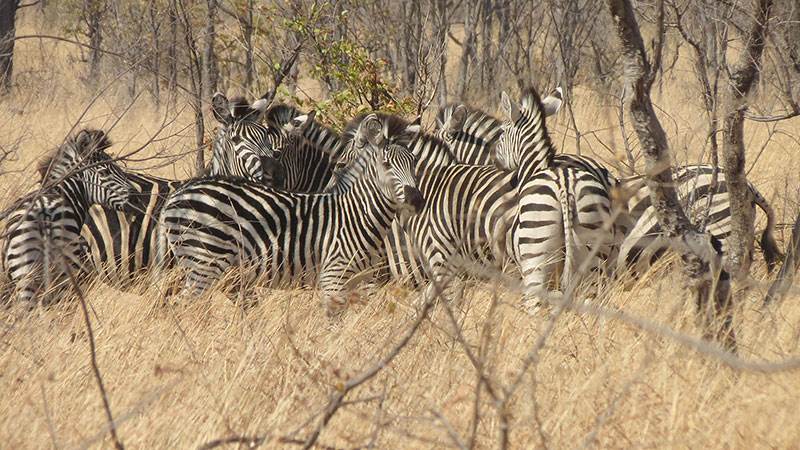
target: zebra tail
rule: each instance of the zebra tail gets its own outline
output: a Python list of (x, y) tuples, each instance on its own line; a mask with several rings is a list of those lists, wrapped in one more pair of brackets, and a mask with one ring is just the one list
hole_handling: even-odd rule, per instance
[(769, 273), (775, 268), (776, 264), (779, 260), (783, 259), (783, 255), (778, 246), (774, 235), (776, 222), (774, 211), (767, 201), (756, 188), (751, 186), (755, 198), (755, 202), (762, 210), (767, 217), (767, 225), (760, 238), (760, 245), (767, 267)]
[(573, 272), (576, 266), (575, 255), (575, 247), (576, 247), (573, 224), (574, 220), (577, 216), (577, 207), (573, 196), (567, 186), (568, 180), (559, 188), (559, 201), (561, 205), (562, 213), (562, 221), (564, 236), (564, 245), (565, 255), (562, 275), (560, 285), (562, 293), (566, 293), (574, 275)]
[[(164, 214), (159, 214), (158, 224), (156, 230), (156, 253), (154, 257), (154, 266), (152, 272), (156, 277), (156, 279), (160, 278), (166, 269), (167, 268), (169, 251), (169, 243), (167, 238), (166, 225), (164, 221)], [(162, 207), (162, 213), (166, 206), (166, 202), (163, 209)]]

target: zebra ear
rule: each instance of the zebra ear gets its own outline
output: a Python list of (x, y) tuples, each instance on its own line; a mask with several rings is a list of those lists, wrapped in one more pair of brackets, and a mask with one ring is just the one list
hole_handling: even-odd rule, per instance
[(460, 103), (453, 111), (451, 115), (446, 124), (446, 128), (449, 133), (456, 133), (462, 130), (467, 116), (467, 111), (466, 106)]
[(561, 87), (557, 87), (555, 90), (550, 93), (550, 95), (542, 100), (542, 104), (544, 111), (544, 116), (550, 116), (556, 114), (560, 109), (563, 103), (563, 91)]
[(405, 133), (412, 134), (417, 134), (421, 132), (421, 125), (422, 117), (418, 115), (405, 129)]
[(111, 146), (111, 143), (104, 131), (93, 129), (81, 129), (75, 138), (75, 144), (80, 155), (85, 156), (89, 155), (95, 152), (104, 150)]
[(315, 118), (316, 112), (317, 111), (313, 110), (306, 115), (306, 119), (302, 125), (300, 126), (300, 130), (301, 132), (305, 132), (314, 120)]
[(362, 147), (369, 143), (374, 146), (380, 147), (384, 144), (385, 137), (383, 133), (383, 127), (381, 122), (376, 115), (372, 114), (364, 119), (359, 127), (355, 142), (358, 147)]
[(515, 123), (519, 119), (520, 115), (520, 110), (518, 105), (514, 102), (513, 102), (505, 91), (502, 91), (501, 96), (501, 111), (506, 119), (511, 123)]
[(212, 98), (212, 113), (217, 121), (224, 125), (229, 125), (233, 120), (229, 105), (229, 102), (226, 96), (220, 92), (216, 92)]

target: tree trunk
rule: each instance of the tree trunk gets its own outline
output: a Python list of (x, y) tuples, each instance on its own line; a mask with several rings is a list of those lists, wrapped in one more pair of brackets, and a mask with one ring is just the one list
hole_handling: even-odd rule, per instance
[(160, 64), (161, 58), (160, 35), (160, 29), (161, 25), (157, 8), (156, 2), (154, 1), (149, 4), (149, 12), (152, 37), (152, 61), (151, 66), (152, 72), (152, 94), (154, 98), (156, 108), (160, 107)]
[(254, 32), (254, 21), (253, 11), (254, 7), (253, 0), (248, 0), (246, 14), (240, 20), (243, 31), (244, 42), (245, 46), (245, 64), (244, 68), (245, 74), (245, 88), (249, 91), (252, 89), (254, 81), (254, 52), (252, 39)]
[(10, 91), (13, 71), (13, 58), (15, 30), (15, 23), (16, 11), (19, 4), (19, 0), (0, 0), (0, 88), (5, 92)]
[(214, 47), (216, 39), (215, 23), (217, 19), (217, 12), (218, 0), (207, 0), (207, 14), (204, 39), (203, 72), (203, 80), (205, 88), (203, 94), (205, 99), (209, 100), (218, 89), (219, 71), (217, 65), (217, 60)]
[[(672, 178), (667, 137), (656, 115), (650, 98), (650, 94), (656, 71), (648, 61), (644, 45), (630, 0), (607, 0), (622, 44), (626, 97), (625, 102), (647, 164), (645, 179), (658, 220), (665, 234), (671, 239), (685, 264), (707, 337), (715, 337), (731, 350), (735, 350), (735, 337), (732, 325), (732, 314), (728, 303), (729, 275), (723, 270), (719, 270), (719, 250), (713, 247), (714, 243), (708, 234), (697, 233), (689, 221), (679, 202)], [(664, 36), (663, 3), (659, 3), (660, 17), (658, 35), (661, 43)], [(656, 66), (660, 64), (661, 45), (657, 45), (653, 60)]]
[(102, 19), (106, 9), (105, 0), (85, 0), (84, 7), (84, 12), (90, 48), (88, 81), (92, 86), (98, 82), (100, 74), (100, 64), (102, 55), (101, 48), (103, 36), (102, 33)]
[(176, 95), (178, 70), (177, 67), (177, 50), (179, 17), (177, 11), (176, 0), (168, 0), (168, 7), (169, 33), (169, 44), (167, 52), (168, 78), (169, 87), (168, 85), (169, 94), (174, 100)]
[(442, 46), (439, 59), (440, 71), (438, 85), (439, 107), (443, 106), (447, 104), (447, 82), (446, 78), (448, 37), (449, 23), (449, 19), (447, 13), (448, 4), (447, 0), (437, 0), (436, 7), (438, 20), (437, 29), (438, 33), (436, 41)]
[(476, 14), (479, 10), (478, 6), (468, 1), (463, 6), (465, 15), (464, 30), (464, 36), (462, 44), (462, 49), (459, 66), (457, 86), (457, 101), (463, 101), (468, 85), (469, 66), (474, 52), (474, 48), (476, 33)]
[(481, 65), (481, 87), (484, 93), (491, 92), (490, 86), (494, 83), (494, 72), (497, 61), (493, 54), (494, 37), (493, 32), (494, 4), (493, 0), (484, 0), (483, 4), (481, 41), (482, 39)]
[(786, 252), (786, 256), (780, 271), (775, 280), (770, 287), (764, 301), (765, 305), (775, 301), (780, 301), (791, 288), (793, 283), (795, 273), (800, 265), (800, 227), (800, 213), (796, 218), (792, 230), (790, 244)]
[(730, 71), (729, 85), (724, 97), (723, 138), (723, 164), (729, 193), (731, 212), (731, 234), (728, 240), (728, 271), (733, 274), (735, 280), (743, 281), (748, 275), (752, 257), (753, 243), (753, 228), (754, 216), (749, 194), (745, 171), (744, 122), (744, 114), (747, 107), (747, 97), (751, 91), (758, 77), (761, 57), (765, 46), (767, 24), (772, 6), (772, 0), (755, 0), (755, 9), (749, 34), (743, 38), (746, 46), (742, 51), (736, 68)]

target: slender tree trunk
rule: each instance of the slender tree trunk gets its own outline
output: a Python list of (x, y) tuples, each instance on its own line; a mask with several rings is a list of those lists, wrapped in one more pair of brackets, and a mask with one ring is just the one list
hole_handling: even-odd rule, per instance
[(481, 63), (481, 87), (484, 93), (491, 92), (490, 86), (494, 81), (494, 74), (496, 59), (493, 54), (494, 35), (493, 30), (494, 4), (493, 0), (483, 0), (482, 29), (481, 38), (482, 42)]
[(730, 71), (729, 85), (724, 98), (723, 135), (723, 161), (731, 207), (731, 234), (728, 240), (729, 244), (728, 255), (729, 271), (733, 273), (735, 279), (743, 281), (748, 275), (751, 262), (753, 245), (753, 228), (754, 216), (749, 194), (745, 171), (744, 114), (747, 107), (747, 98), (754, 86), (758, 77), (761, 58), (765, 46), (767, 23), (771, 14), (772, 0), (755, 0), (755, 9), (753, 19), (748, 35), (744, 37), (746, 46), (742, 51), (736, 67)]
[(204, 39), (203, 72), (203, 78), (205, 89), (203, 93), (205, 99), (209, 100), (218, 89), (219, 71), (214, 47), (216, 39), (216, 32), (215, 23), (217, 19), (218, 0), (207, 0), (207, 14)]
[(440, 68), (440, 74), (438, 82), (438, 87), (439, 105), (444, 106), (447, 102), (447, 82), (446, 77), (448, 40), (449, 20), (447, 12), (448, 4), (447, 0), (438, 0), (436, 3), (438, 22), (437, 27), (438, 35), (436, 41), (441, 45), (439, 62)]
[(160, 105), (160, 64), (161, 58), (160, 35), (160, 30), (161, 24), (157, 7), (156, 2), (152, 1), (149, 6), (149, 12), (152, 37), (152, 53), (151, 62), (152, 76), (152, 92), (157, 109)]
[(0, 0), (0, 87), (3, 92), (8, 92), (11, 86), (13, 71), (13, 60), (15, 29), (15, 20), (17, 8), (19, 4), (19, 0)]
[(468, 85), (470, 61), (473, 58), (476, 34), (476, 14), (479, 10), (478, 5), (468, 1), (463, 4), (465, 16), (464, 29), (464, 36), (462, 44), (462, 49), (459, 66), (456, 94), (457, 92), (457, 100), (463, 101)]
[(650, 94), (660, 60), (664, 33), (663, 3), (659, 2), (658, 45), (654, 45), (653, 67), (647, 57), (644, 44), (630, 0), (608, 0), (609, 5), (622, 46), (626, 95), (625, 103), (645, 158), (646, 168), (645, 179), (658, 220), (664, 232), (673, 242), (685, 265), (707, 336), (718, 339), (731, 350), (735, 350), (735, 338), (729, 301), (729, 275), (719, 267), (719, 251), (708, 234), (697, 233), (689, 221), (679, 201), (672, 179), (669, 150), (666, 135), (656, 115), (650, 98)]
[(800, 264), (800, 215), (798, 215), (795, 220), (792, 230), (789, 248), (787, 249), (786, 256), (780, 271), (775, 280), (770, 287), (764, 301), (765, 304), (775, 301), (780, 301), (791, 288), (793, 283), (795, 274)]
[(178, 57), (177, 53), (178, 31), (179, 18), (177, 10), (176, 0), (168, 0), (168, 7), (169, 33), (169, 41), (167, 53), (168, 79), (169, 87), (168, 85), (169, 94), (174, 101), (177, 88), (177, 81), (178, 71), (177, 67)]
[(245, 50), (245, 87), (248, 91), (252, 89), (254, 81), (254, 51), (253, 47), (254, 21), (253, 11), (254, 7), (254, 0), (247, 0), (247, 9), (242, 21), (240, 18), (243, 31)]
[(88, 82), (93, 85), (98, 82), (100, 74), (100, 66), (102, 54), (101, 47), (103, 39), (102, 28), (102, 21), (106, 8), (105, 0), (85, 0), (84, 7), (84, 11), (90, 48)]

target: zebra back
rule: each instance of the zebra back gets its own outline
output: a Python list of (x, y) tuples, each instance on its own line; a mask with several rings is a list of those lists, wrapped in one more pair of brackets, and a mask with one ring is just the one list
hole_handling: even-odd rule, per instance
[(129, 172), (127, 176), (137, 191), (139, 210), (123, 214), (101, 205), (92, 205), (80, 233), (86, 242), (88, 257), (88, 267), (104, 281), (117, 287), (128, 287), (151, 268), (154, 262), (158, 241), (156, 235), (159, 216), (168, 195), (184, 182)]

